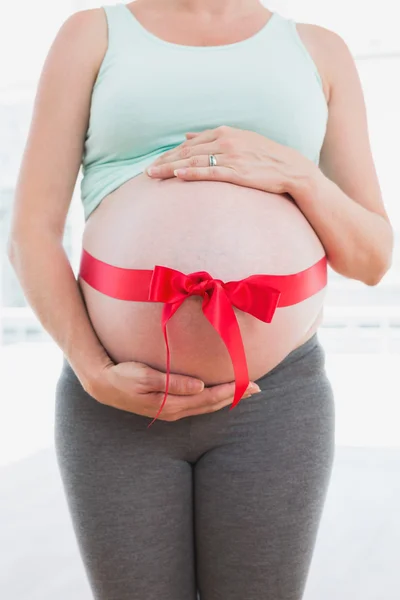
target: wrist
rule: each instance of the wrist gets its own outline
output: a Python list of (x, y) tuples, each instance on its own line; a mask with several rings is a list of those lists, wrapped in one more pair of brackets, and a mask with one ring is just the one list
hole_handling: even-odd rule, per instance
[(107, 354), (99, 356), (92, 360), (79, 361), (75, 367), (71, 364), (83, 388), (89, 393), (95, 385), (97, 381), (106, 368), (115, 364)]
[(326, 179), (324, 175), (318, 167), (313, 162), (310, 168), (300, 173), (296, 173), (294, 176), (289, 177), (286, 188), (286, 190), (295, 200), (300, 202), (304, 199), (309, 200), (318, 196), (324, 179)]

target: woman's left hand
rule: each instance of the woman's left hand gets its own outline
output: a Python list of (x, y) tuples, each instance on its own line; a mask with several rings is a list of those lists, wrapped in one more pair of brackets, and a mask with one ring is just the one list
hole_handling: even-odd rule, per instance
[[(273, 193), (288, 193), (316, 174), (319, 170), (317, 165), (294, 149), (271, 140), (255, 132), (226, 126), (222, 126), (198, 133), (187, 133), (185, 142), (163, 154), (146, 169), (148, 176), (163, 179), (174, 177), (185, 180), (207, 180), (228, 182)], [(209, 166), (209, 154), (216, 156), (216, 166)]]

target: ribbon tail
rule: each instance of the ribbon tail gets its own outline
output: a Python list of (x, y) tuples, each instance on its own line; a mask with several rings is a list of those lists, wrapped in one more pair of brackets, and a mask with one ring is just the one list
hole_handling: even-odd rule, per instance
[(170, 304), (166, 303), (163, 308), (161, 321), (164, 338), (165, 342), (166, 350), (166, 387), (162, 403), (156, 415), (147, 428), (149, 428), (159, 416), (165, 404), (168, 395), (170, 375), (170, 350), (168, 341), (167, 330), (167, 322), (173, 315), (179, 307), (181, 303)]
[(224, 290), (220, 288), (216, 288), (209, 300), (203, 303), (203, 313), (219, 334), (223, 340), (228, 350), (232, 361), (235, 377), (235, 395), (230, 410), (238, 404), (247, 388), (249, 383), (249, 378), (246, 357), (239, 326), (234, 310), (230, 301)]

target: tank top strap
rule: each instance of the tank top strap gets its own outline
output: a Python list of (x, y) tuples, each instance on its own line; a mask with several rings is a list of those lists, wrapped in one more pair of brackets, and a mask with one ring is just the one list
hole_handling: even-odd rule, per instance
[(297, 26), (297, 22), (293, 19), (288, 17), (283, 17), (281, 16), (280, 20), (285, 26), (290, 35), (291, 39), (296, 46), (299, 50), (305, 61), (314, 73), (315, 76), (321, 88), (323, 87), (323, 84), (320, 72), (314, 60), (299, 34)]
[(95, 90), (103, 80), (106, 75), (120, 60), (121, 50), (126, 49), (129, 43), (132, 43), (132, 29), (129, 22), (126, 17), (125, 11), (128, 12), (128, 9), (122, 3), (105, 4), (98, 7), (104, 10), (107, 26), (107, 33), (108, 39), (106, 52), (104, 56), (94, 85)]
[(129, 33), (132, 39), (132, 29), (129, 22), (129, 10), (125, 5), (120, 2), (117, 3), (100, 5), (103, 10), (104, 10), (107, 22), (109, 41), (109, 46), (113, 47), (116, 43), (121, 41), (121, 37)]

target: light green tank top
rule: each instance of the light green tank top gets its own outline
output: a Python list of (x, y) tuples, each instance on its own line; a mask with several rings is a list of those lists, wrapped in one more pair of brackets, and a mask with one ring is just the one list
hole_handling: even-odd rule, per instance
[(143, 27), (124, 3), (103, 6), (108, 24), (108, 46), (93, 88), (88, 129), (86, 133), (82, 163), (81, 196), (86, 220), (104, 197), (141, 172), (162, 153), (182, 143), (187, 131), (199, 131), (223, 125), (254, 131), (280, 143), (294, 148), (317, 164), (326, 130), (328, 109), (323, 91), (321, 78), (314, 61), (300, 38), (294, 21), (275, 12), (264, 27), (251, 37), (239, 42), (221, 46), (187, 46), (163, 41)]

